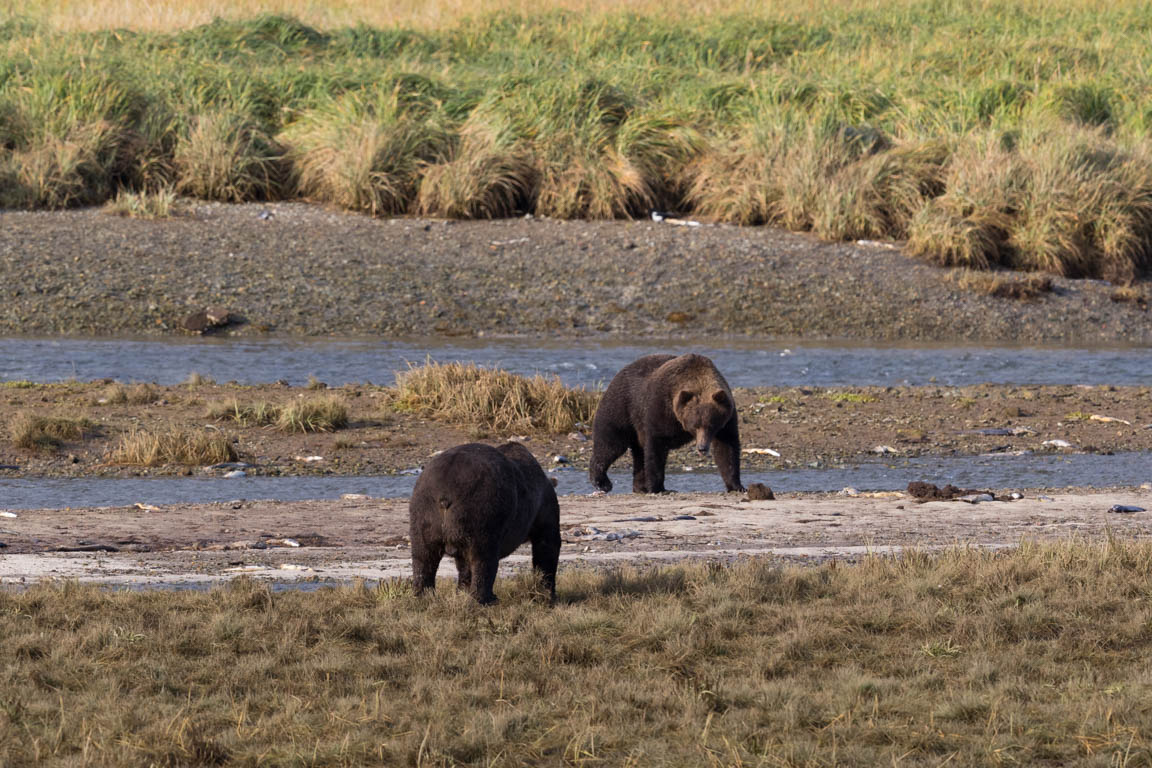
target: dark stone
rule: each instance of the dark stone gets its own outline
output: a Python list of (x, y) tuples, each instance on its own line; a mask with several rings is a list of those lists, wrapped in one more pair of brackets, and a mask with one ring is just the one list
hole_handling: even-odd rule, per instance
[(775, 500), (774, 494), (771, 488), (762, 483), (753, 483), (748, 486), (747, 492), (749, 499), (754, 501), (763, 500)]
[(907, 488), (907, 492), (915, 498), (923, 500), (949, 500), (961, 496), (990, 493), (987, 491), (968, 489), (963, 489), (951, 484), (940, 487), (933, 484), (921, 481), (912, 481)]

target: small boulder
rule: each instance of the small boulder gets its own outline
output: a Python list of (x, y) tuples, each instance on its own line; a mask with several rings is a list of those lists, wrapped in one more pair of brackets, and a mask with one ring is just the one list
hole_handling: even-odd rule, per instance
[(775, 500), (774, 494), (771, 488), (762, 483), (753, 483), (748, 486), (747, 492), (749, 499), (753, 501), (766, 500)]

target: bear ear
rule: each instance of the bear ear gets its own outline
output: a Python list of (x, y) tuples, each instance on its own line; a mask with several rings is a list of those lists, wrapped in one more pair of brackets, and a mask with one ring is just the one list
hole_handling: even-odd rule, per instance
[(682, 408), (688, 404), (692, 400), (695, 395), (691, 392), (686, 390), (682, 390), (677, 394), (676, 401), (677, 408)]
[(555, 477), (551, 477), (553, 478), (550, 478), (552, 486), (555, 487), (553, 488), (558, 487), (558, 479)]
[(729, 405), (729, 399), (727, 393), (722, 390), (718, 390), (713, 393), (712, 398), (715, 403), (722, 405)]

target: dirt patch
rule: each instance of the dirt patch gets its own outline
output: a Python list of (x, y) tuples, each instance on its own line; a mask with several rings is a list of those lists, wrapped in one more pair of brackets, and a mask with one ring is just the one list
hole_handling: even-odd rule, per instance
[[(187, 315), (218, 304), (246, 319), (227, 331), (242, 334), (470, 336), (492, 334), (539, 336), (625, 335), (629, 337), (725, 334), (817, 338), (1044, 343), (1152, 343), (1152, 329), (1142, 304), (1112, 301), (1112, 288), (1101, 282), (1051, 278), (1049, 288), (1026, 301), (966, 289), (944, 270), (908, 258), (889, 244), (826, 243), (809, 236), (760, 227), (719, 226), (681, 227), (647, 221), (588, 222), (529, 219), (465, 222), (371, 218), (299, 203), (194, 206), (189, 216), (163, 220), (120, 219), (97, 210), (0, 213), (0, 334), (178, 334)], [(1003, 272), (998, 280), (1026, 284), (1029, 280)]]
[[(907, 547), (932, 548), (964, 543), (987, 547), (1015, 546), (1023, 539), (1114, 536), (1143, 537), (1152, 534), (1152, 513), (1112, 514), (1107, 511), (1116, 504), (1152, 509), (1152, 491), (1117, 490), (1097, 493), (1026, 493), (1022, 500), (968, 504), (958, 501), (915, 502), (905, 495), (892, 493), (854, 498), (790, 493), (772, 501), (749, 501), (736, 494), (617, 495), (561, 498), (562, 567), (602, 567), (625, 563), (672, 562), (686, 558), (704, 558), (729, 562), (748, 555), (805, 559), (850, 558)], [(68, 578), (112, 584), (196, 584), (249, 575), (280, 580), (340, 580), (410, 576), (407, 500), (354, 499), (325, 502), (233, 502), (221, 504), (182, 504), (144, 510), (133, 507), (25, 511), (3, 521), (0, 539), (8, 546), (0, 560), (0, 581), (22, 583), (48, 578)], [(504, 572), (529, 567), (530, 555), (526, 548), (505, 562)], [(52, 550), (85, 548), (117, 551), (61, 552)], [(446, 560), (440, 575), (453, 573)]]
[[(1119, 452), (1152, 450), (1152, 389), (1145, 387), (1020, 387), (984, 385), (975, 387), (775, 388), (736, 389), (745, 466), (747, 470), (831, 465), (842, 461), (884, 455), (892, 458), (1018, 452)], [(148, 468), (110, 464), (110, 453), (123, 437), (135, 430), (222, 431), (233, 443), (249, 475), (372, 475), (394, 473), (418, 467), (437, 451), (468, 441), (498, 442), (512, 437), (523, 441), (546, 468), (558, 466), (557, 457), (582, 471), (587, 469), (591, 443), (586, 429), (564, 434), (503, 434), (482, 427), (452, 425), (390, 409), (381, 388), (356, 385), (328, 391), (348, 405), (349, 425), (335, 432), (286, 433), (271, 426), (209, 418), (219, 405), (266, 403), (280, 406), (300, 402), (318, 394), (302, 387), (221, 385), (155, 387), (155, 401), (140, 404), (103, 402), (108, 384), (67, 382), (23, 387), (0, 387), (0, 426), (9, 426), (23, 414), (84, 418), (93, 426), (82, 440), (67, 440), (53, 453), (17, 447), (10, 438), (0, 442), (0, 476), (68, 476), (202, 473), (204, 468), (173, 465)], [(687, 448), (672, 453), (668, 467), (714, 472), (712, 462)]]

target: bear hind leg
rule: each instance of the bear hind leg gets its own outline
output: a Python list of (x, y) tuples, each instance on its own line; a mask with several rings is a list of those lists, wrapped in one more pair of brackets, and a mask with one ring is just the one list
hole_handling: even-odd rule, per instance
[(548, 592), (550, 600), (555, 601), (556, 595), (556, 577), (561, 544), (558, 527), (550, 530), (544, 530), (534, 531), (531, 539), (533, 568), (540, 573), (543, 586)]
[(592, 484), (599, 490), (606, 492), (611, 492), (613, 485), (607, 473), (609, 468), (629, 447), (628, 442), (613, 433), (594, 433), (594, 441), (589, 473)]
[(435, 581), (440, 562), (443, 556), (443, 547), (439, 545), (428, 545), (422, 542), (413, 541), (412, 550), (413, 576), (413, 590), (416, 595), (420, 595), (427, 591), (435, 590)]
[(499, 562), (498, 553), (494, 552), (471, 552), (470, 556), (471, 562), (471, 572), (472, 594), (478, 603), (485, 605), (493, 604), (499, 602), (493, 591)]

